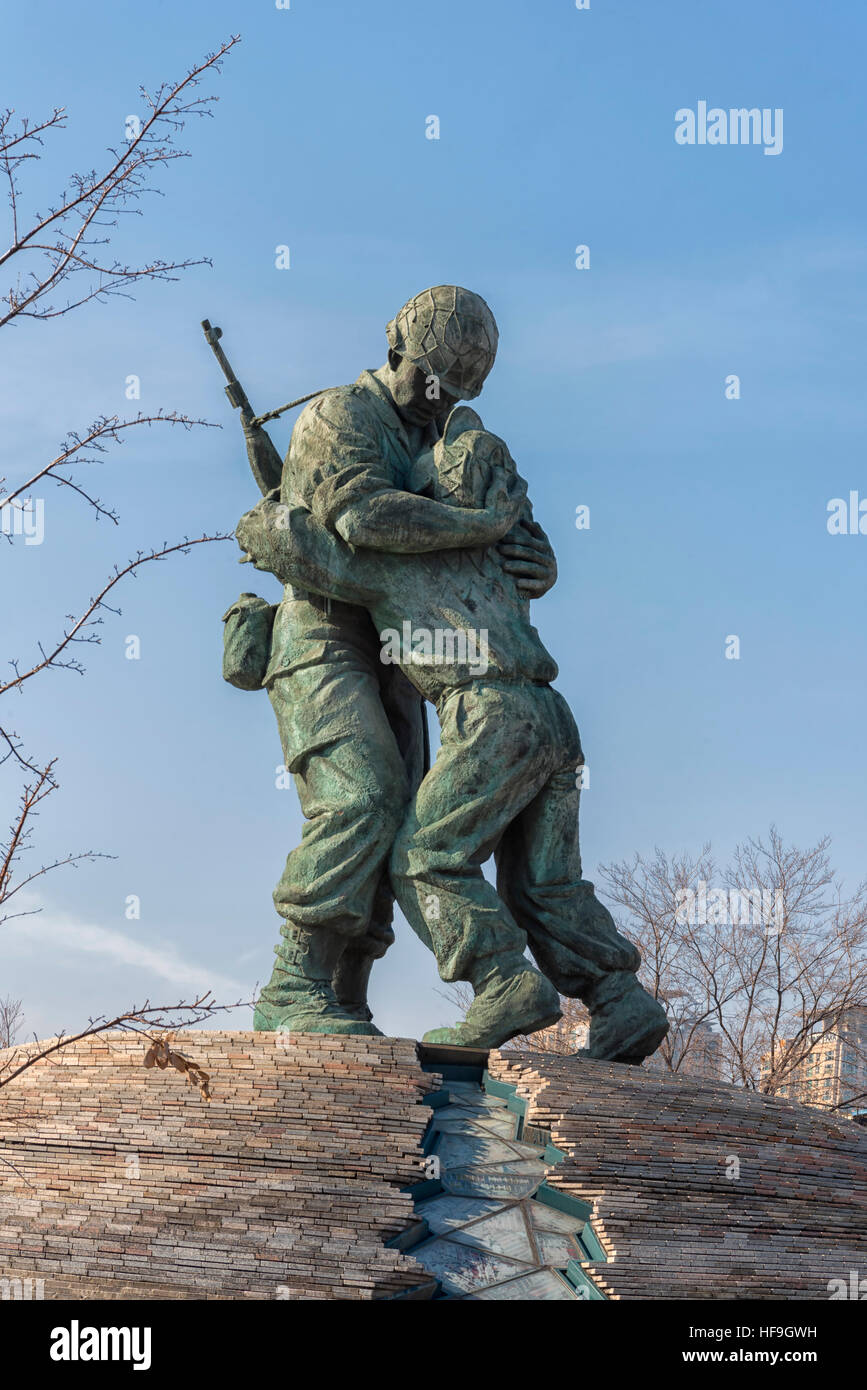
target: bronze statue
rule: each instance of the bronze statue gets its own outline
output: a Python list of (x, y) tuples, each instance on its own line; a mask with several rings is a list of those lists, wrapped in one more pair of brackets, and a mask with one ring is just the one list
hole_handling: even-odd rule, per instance
[[(388, 362), (351, 385), (321, 393), (297, 421), (279, 487), (240, 521), (237, 539), (258, 568), (270, 570), (287, 586), (275, 618), (261, 682), (268, 690), (308, 824), (273, 896), (284, 922), (274, 972), (256, 1007), (256, 1028), (373, 1033), (365, 992), (371, 964), (391, 944), (394, 893), (415, 931), (435, 953), (442, 979), (471, 981), (475, 998), (462, 1025), (427, 1035), (427, 1040), (489, 1047), (557, 1020), (559, 993), (583, 998), (591, 1013), (590, 1054), (636, 1062), (654, 1050), (666, 1032), (665, 1012), (636, 981), (639, 957), (581, 875), (576, 770), (583, 761), (578, 732), (565, 701), (550, 685), (558, 670), (529, 619), (529, 602), (554, 584), (556, 563), (507, 447), (460, 401), (477, 397), (496, 356), (497, 328), (486, 302), (458, 286), (438, 286), (413, 298), (388, 326)], [(227, 615), (228, 651), (242, 653), (262, 618), (262, 602), (248, 596)], [(432, 769), (425, 754), (423, 700), (436, 705), (443, 743)], [(261, 428), (246, 407), (248, 448), (262, 449)], [(493, 853), (499, 870), (496, 891), (484, 878), (480, 867)]]

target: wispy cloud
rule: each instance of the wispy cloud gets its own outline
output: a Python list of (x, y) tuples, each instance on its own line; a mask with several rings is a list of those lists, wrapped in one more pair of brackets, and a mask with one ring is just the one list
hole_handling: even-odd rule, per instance
[[(44, 957), (48, 949), (52, 952), (55, 967), (63, 963), (57, 956), (93, 955), (107, 966), (122, 966), (148, 977), (141, 982), (146, 993), (156, 980), (171, 985), (180, 996), (188, 998), (210, 989), (218, 1002), (233, 1002), (250, 994), (251, 985), (219, 973), (207, 963), (185, 959), (172, 944), (160, 939), (143, 940), (141, 923), (131, 923), (129, 932), (96, 925), (76, 916), (47, 908), (37, 914), (8, 920), (2, 927), (3, 943), (19, 955)], [(26, 910), (38, 905), (34, 902), (20, 902), (20, 907)]]

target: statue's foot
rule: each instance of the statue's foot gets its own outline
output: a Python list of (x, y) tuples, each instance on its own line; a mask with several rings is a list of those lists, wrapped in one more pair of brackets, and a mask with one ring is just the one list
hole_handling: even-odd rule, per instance
[(361, 1016), (334, 1003), (317, 998), (306, 1000), (298, 999), (289, 1004), (271, 1003), (260, 997), (254, 1012), (253, 1026), (255, 1031), (276, 1032), (302, 1032), (376, 1036), (382, 1036), (381, 1031), (366, 1017)]
[(366, 1005), (349, 1007), (338, 999), (330, 982), (343, 949), (343, 941), (332, 933), (321, 930), (315, 933), (288, 932), (277, 950), (277, 961), (270, 981), (261, 993), (254, 1012), (253, 1026), (256, 1031), (303, 1032), (367, 1035), (382, 1035), (372, 1023)]
[(373, 1035), (380, 1036), (384, 1036), (381, 1030), (373, 1024), (372, 1019), (373, 1017), (372, 1012), (367, 1004), (354, 1005), (342, 1004), (341, 1007), (347, 1015), (361, 1023), (368, 1024), (367, 1032)]
[(453, 1028), (438, 1028), (425, 1033), (423, 1042), (490, 1049), (495, 1048), (517, 1035), (532, 1033), (555, 1023), (561, 1016), (558, 993), (552, 984), (520, 956), (513, 964), (497, 967), (482, 981), (464, 1021)]
[(590, 1058), (638, 1065), (658, 1048), (668, 1031), (669, 1024), (664, 1008), (640, 984), (634, 974), (627, 972), (616, 972), (594, 987), (592, 1000), (585, 996), (591, 1015), (588, 1045), (582, 1053)]
[(383, 926), (372, 926), (364, 937), (362, 946), (348, 945), (343, 951), (334, 970), (331, 985), (338, 1003), (345, 1013), (360, 1022), (371, 1024), (371, 1032), (382, 1037), (381, 1031), (372, 1025), (372, 1014), (367, 1002), (367, 989), (373, 961), (382, 957), (394, 940), (394, 932), (389, 924)]

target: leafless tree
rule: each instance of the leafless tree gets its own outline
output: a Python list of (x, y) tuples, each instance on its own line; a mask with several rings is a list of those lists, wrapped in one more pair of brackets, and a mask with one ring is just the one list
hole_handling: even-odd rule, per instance
[(727, 1079), (747, 1088), (775, 1094), (819, 1045), (822, 1034), (835, 1031), (851, 1009), (867, 1004), (867, 884), (862, 883), (847, 900), (831, 866), (827, 836), (806, 850), (786, 845), (774, 826), (766, 839), (752, 839), (740, 845), (718, 877), (708, 845), (696, 856), (670, 857), (658, 849), (648, 861), (637, 854), (632, 860), (603, 866), (600, 873), (607, 897), (622, 910), (622, 930), (638, 943), (643, 955), (642, 980), (667, 1007), (673, 1028), (662, 1050), (673, 1069), (685, 1067), (691, 1054), (706, 1045), (708, 1027), (717, 1034)]
[[(71, 175), (47, 210), (25, 213), (21, 180), (30, 162), (41, 158), (45, 140), (65, 129), (65, 111), (57, 107), (43, 120), (15, 119), (15, 111), (0, 112), (0, 178), (7, 186), (10, 221), (9, 245), (0, 257), (8, 288), (0, 297), (0, 326), (11, 328), (22, 319), (50, 320), (119, 295), (129, 298), (139, 282), (176, 279), (182, 271), (206, 259), (154, 260), (132, 265), (112, 254), (112, 239), (124, 214), (141, 214), (144, 194), (158, 192), (152, 177), (190, 152), (177, 147), (176, 138), (190, 116), (211, 115), (215, 96), (198, 94), (203, 78), (219, 72), (224, 58), (240, 39), (234, 35), (176, 81), (161, 84), (154, 93), (139, 89), (145, 115), (128, 122), (126, 143), (110, 149), (102, 168)], [(187, 429), (209, 426), (207, 421), (163, 409), (127, 419), (104, 414), (82, 430), (69, 430), (53, 458), (29, 468), (26, 479), (9, 485), (0, 477), (2, 532), (11, 545), (22, 530), (22, 516), (32, 504), (33, 489), (46, 481), (74, 490), (99, 519), (119, 524), (117, 512), (83, 484), (75, 470), (97, 461), (111, 446), (121, 444), (131, 428), (166, 424)], [(34, 821), (45, 798), (57, 791), (57, 757), (41, 758), (27, 753), (9, 721), (0, 718), (0, 767), (17, 770), (21, 779), (18, 804), (0, 848), (0, 923), (20, 913), (7, 910), (16, 893), (55, 869), (104, 856), (92, 850), (74, 852), (32, 869), (23, 857), (31, 853)], [(77, 613), (67, 615), (55, 639), (35, 642), (35, 655), (23, 663), (12, 658), (10, 678), (0, 682), (0, 698), (20, 693), (25, 683), (49, 669), (84, 673), (78, 653), (81, 644), (98, 643), (105, 612), (119, 613), (111, 602), (116, 585), (145, 566), (211, 541), (230, 539), (230, 533), (189, 538), (139, 550), (101, 581)], [(93, 1021), (72, 1039), (61, 1036), (43, 1050), (31, 1049), (17, 1064), (5, 1058), (0, 1084), (6, 1084), (37, 1060), (90, 1033), (147, 1025), (163, 1030), (199, 1020), (222, 1008), (204, 995), (191, 1002), (153, 1009), (148, 1003)]]
[(22, 1001), (9, 995), (4, 998), (0, 998), (0, 1050), (8, 1048), (14, 1044), (23, 1021), (22, 1006)]
[[(13, 109), (0, 113), (0, 174), (7, 184), (11, 221), (10, 243), (0, 255), (0, 267), (8, 268), (15, 280), (1, 299), (0, 328), (20, 317), (48, 319), (67, 313), (94, 299), (102, 301), (113, 295), (129, 295), (137, 281), (176, 278), (179, 271), (204, 262), (188, 259), (171, 262), (157, 259), (135, 266), (110, 255), (111, 235), (123, 214), (140, 213), (143, 194), (153, 192), (152, 174), (189, 154), (175, 145), (175, 137), (190, 116), (210, 114), (215, 97), (196, 95), (203, 76), (219, 70), (222, 59), (240, 39), (235, 35), (191, 69), (181, 80), (161, 84), (153, 94), (142, 86), (138, 93), (148, 115), (128, 118), (124, 145), (110, 148), (105, 167), (71, 175), (54, 203), (44, 211), (23, 215), (20, 172), (39, 157), (46, 136), (66, 127), (66, 115), (62, 107), (36, 123), (25, 117), (15, 124)], [(67, 296), (62, 304), (55, 297), (59, 290)]]

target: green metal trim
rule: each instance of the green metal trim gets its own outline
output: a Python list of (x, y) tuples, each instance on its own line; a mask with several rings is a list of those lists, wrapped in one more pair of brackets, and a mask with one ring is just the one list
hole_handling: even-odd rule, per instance
[(586, 1290), (585, 1297), (587, 1301), (608, 1301), (605, 1294), (600, 1290), (596, 1286), (581, 1268), (577, 1261), (571, 1260), (567, 1266), (565, 1273), (568, 1280), (576, 1289)]
[(483, 1089), (491, 1095), (498, 1098), (507, 1099), (516, 1093), (516, 1087), (512, 1084), (503, 1082), (493, 1078), (486, 1069), (483, 1074), (482, 1081)]
[(607, 1257), (593, 1229), (590, 1221), (588, 1219), (577, 1238), (589, 1261), (607, 1263)]
[(413, 1201), (421, 1201), (429, 1197), (439, 1195), (445, 1190), (440, 1179), (425, 1179), (401, 1189), (412, 1197)]
[(561, 1162), (567, 1158), (567, 1154), (555, 1146), (552, 1142), (548, 1142), (544, 1150), (543, 1159), (548, 1164), (555, 1165)]
[(450, 1103), (450, 1095), (447, 1089), (441, 1088), (436, 1091), (430, 1092), (423, 1096), (419, 1103), (427, 1106), (433, 1109), (437, 1109)]
[(549, 1186), (545, 1179), (537, 1189), (535, 1195), (535, 1199), (554, 1209), (575, 1217), (577, 1222), (585, 1223), (589, 1221), (592, 1213), (592, 1207), (584, 1201)]
[(516, 1087), (511, 1084), (497, 1081), (486, 1071), (482, 1079), (483, 1088), (486, 1093), (498, 1099), (505, 1100), (507, 1109), (523, 1121), (526, 1117), (528, 1105), (526, 1101), (517, 1094)]
[(422, 1062), (422, 1072), (440, 1074), (445, 1081), (466, 1081), (481, 1084), (483, 1072), (481, 1067), (476, 1066), (442, 1062), (432, 1063)]

